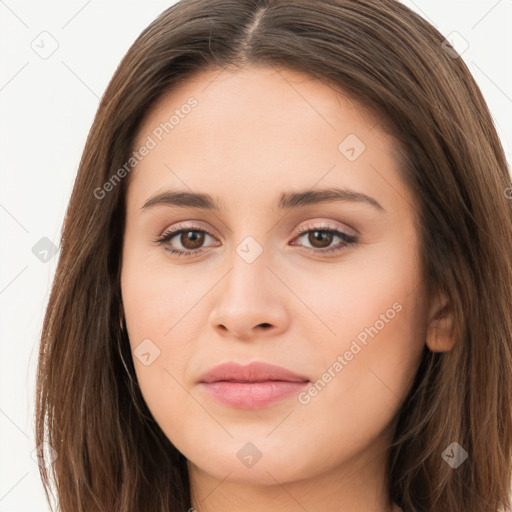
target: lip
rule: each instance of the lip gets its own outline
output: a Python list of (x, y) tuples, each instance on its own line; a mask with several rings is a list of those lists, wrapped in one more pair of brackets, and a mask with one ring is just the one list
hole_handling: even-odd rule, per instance
[(262, 362), (256, 362), (243, 366), (233, 362), (229, 362), (214, 367), (200, 377), (198, 383), (204, 391), (222, 404), (237, 408), (250, 409), (261, 408), (296, 394), (310, 382), (308, 378), (282, 367)]

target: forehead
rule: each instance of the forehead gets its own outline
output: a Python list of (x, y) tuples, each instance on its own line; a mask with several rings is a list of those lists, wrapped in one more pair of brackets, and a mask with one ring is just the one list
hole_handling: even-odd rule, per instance
[(152, 140), (151, 149), (137, 164), (131, 176), (131, 186), (144, 195), (169, 185), (204, 190), (215, 190), (218, 197), (231, 192), (242, 202), (283, 189), (312, 187), (321, 181), (323, 185), (341, 184), (354, 188), (365, 188), (369, 194), (386, 179), (390, 189), (403, 187), (397, 176), (396, 146), (394, 140), (384, 132), (368, 110), (323, 82), (307, 74), (287, 69), (260, 66), (233, 71), (215, 69), (198, 72), (163, 95), (147, 114), (137, 133), (133, 150), (140, 148)]
[[(294, 125), (308, 117), (315, 119), (314, 128), (318, 130), (320, 121), (325, 129), (335, 131), (339, 128), (334, 121), (338, 121), (340, 115), (346, 115), (350, 110), (350, 121), (355, 129), (355, 123), (370, 124), (374, 127), (378, 120), (367, 107), (350, 98), (338, 88), (333, 87), (311, 75), (296, 70), (259, 65), (230, 71), (216, 68), (197, 71), (185, 80), (176, 83), (151, 107), (137, 133), (135, 145), (139, 145), (143, 141), (143, 136), (162, 123), (170, 120), (173, 114), (177, 115), (172, 122), (175, 136), (177, 125), (182, 124), (180, 131), (187, 133), (187, 125), (196, 132), (201, 128), (208, 133), (211, 128), (222, 129), (226, 134), (229, 121), (236, 121), (237, 128), (250, 123), (256, 129), (258, 120), (267, 128), (288, 121), (295, 121)], [(202, 126), (198, 126), (192, 121), (181, 123), (189, 114), (200, 121)], [(187, 106), (193, 98), (197, 104), (191, 110)]]

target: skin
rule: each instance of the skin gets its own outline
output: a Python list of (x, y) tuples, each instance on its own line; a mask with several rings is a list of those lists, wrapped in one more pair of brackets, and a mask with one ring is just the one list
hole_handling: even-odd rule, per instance
[[(362, 107), (318, 80), (295, 71), (269, 67), (249, 67), (242, 70), (205, 70), (170, 92), (154, 105), (138, 131), (134, 148), (139, 148), (157, 126), (194, 96), (199, 104), (136, 165), (129, 177), (121, 279), (123, 305), (131, 345), (135, 352), (142, 341), (149, 338), (151, 359), (158, 349), (160, 354), (147, 366), (134, 356), (136, 374), (149, 409), (168, 438), (188, 459), (193, 507), (200, 512), (269, 511), (394, 511), (385, 483), (385, 465), (400, 406), (409, 391), (426, 338), (432, 351), (451, 349), (450, 317), (437, 315), (444, 303), (427, 304), (419, 266), (416, 220), (418, 202), (399, 176), (395, 142)], [(305, 405), (295, 395), (258, 410), (238, 409), (217, 403), (198, 386), (197, 379), (211, 367), (230, 360), (241, 364), (264, 361), (283, 366), (316, 382), (349, 348), (359, 334), (382, 318), (393, 304), (402, 306), (349, 362)], [(333, 201), (281, 211), (277, 206), (282, 193), (331, 187), (347, 187), (374, 198), (384, 210), (363, 202)], [(140, 208), (149, 198), (167, 189), (209, 193), (222, 203), (219, 212), (169, 205)], [(163, 232), (182, 227), (184, 222), (206, 231), (202, 244), (179, 234), (165, 244), (154, 243)], [(358, 233), (357, 243), (343, 248), (343, 240), (335, 235), (323, 245), (312, 234), (327, 227), (351, 234)], [(352, 162), (337, 147), (351, 133), (365, 144), (365, 150)], [(264, 251), (250, 264), (235, 251), (247, 236), (253, 237)], [(236, 455), (248, 441), (257, 447), (262, 458), (249, 469)], [(177, 257), (167, 252), (170, 247), (179, 250), (204, 249), (195, 255)], [(306, 225), (315, 228), (301, 237), (297, 232)], [(322, 254), (321, 249), (342, 247), (341, 251)]]

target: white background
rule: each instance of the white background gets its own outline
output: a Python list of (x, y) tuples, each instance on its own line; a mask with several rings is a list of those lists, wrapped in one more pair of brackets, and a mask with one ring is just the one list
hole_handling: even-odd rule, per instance
[[(173, 4), (173, 0), (133, 1), (94, 0), (38, 1), (0, 0), (0, 43), (2, 47), (0, 71), (0, 125), (2, 185), (0, 189), (0, 221), (2, 240), (0, 275), (0, 360), (2, 367), (0, 376), (0, 512), (47, 510), (37, 464), (33, 459), (33, 397), (38, 345), (45, 307), (59, 254), (43, 264), (32, 252), (32, 247), (45, 236), (58, 247), (62, 222), (83, 147), (100, 98), (123, 55), (142, 30), (162, 11)], [(509, 162), (512, 151), (512, 0), (442, 1), (415, 0), (403, 2), (427, 19), (446, 36), (456, 30), (469, 44), (462, 56), (482, 90), (492, 113)], [(31, 48), (39, 41), (38, 36), (47, 38), (45, 47), (58, 44), (57, 50), (45, 60)], [(48, 32), (57, 43), (40, 34), (44, 31)]]

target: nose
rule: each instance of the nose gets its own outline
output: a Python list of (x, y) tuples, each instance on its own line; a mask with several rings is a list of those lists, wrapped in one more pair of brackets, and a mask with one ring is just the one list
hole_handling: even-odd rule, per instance
[(235, 252), (230, 262), (232, 267), (216, 289), (215, 304), (209, 320), (213, 328), (219, 335), (247, 341), (252, 339), (277, 335), (287, 329), (289, 321), (289, 313), (285, 305), (287, 297), (286, 287), (278, 277), (279, 273), (278, 269), (268, 267), (269, 262), (264, 251), (255, 261), (248, 263)]

